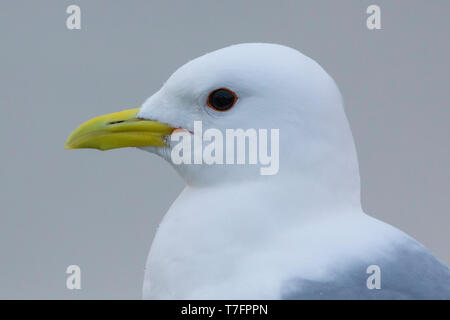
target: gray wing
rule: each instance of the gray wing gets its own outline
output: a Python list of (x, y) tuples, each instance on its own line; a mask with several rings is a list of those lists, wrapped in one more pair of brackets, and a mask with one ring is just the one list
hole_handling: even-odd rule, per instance
[[(407, 242), (380, 258), (369, 261), (360, 261), (342, 270), (335, 270), (332, 279), (318, 281), (300, 278), (290, 279), (282, 285), (281, 299), (362, 299), (366, 300), (373, 299), (450, 299), (450, 270), (432, 254), (415, 240), (409, 238)], [(381, 289), (367, 289), (367, 278), (371, 275), (366, 273), (367, 267), (372, 264), (379, 265), (381, 272)]]

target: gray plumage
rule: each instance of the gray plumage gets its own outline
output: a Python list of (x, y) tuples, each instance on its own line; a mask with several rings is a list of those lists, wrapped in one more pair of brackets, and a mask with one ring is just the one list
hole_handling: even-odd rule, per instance
[[(431, 253), (419, 243), (412, 239), (396, 247), (394, 251), (372, 261), (360, 261), (352, 266), (336, 271), (330, 279), (320, 281), (298, 278), (289, 280), (283, 285), (281, 294), (283, 299), (331, 299), (335, 300), (352, 299), (362, 299), (366, 300), (377, 299), (450, 299), (450, 270)], [(381, 289), (368, 289), (366, 282), (370, 274), (365, 273), (369, 264), (378, 265), (381, 271)]]

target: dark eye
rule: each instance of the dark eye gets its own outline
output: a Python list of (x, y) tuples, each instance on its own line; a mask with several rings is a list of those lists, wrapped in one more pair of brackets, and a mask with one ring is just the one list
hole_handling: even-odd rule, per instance
[(236, 94), (232, 91), (228, 89), (224, 88), (220, 88), (213, 91), (209, 94), (207, 102), (207, 105), (213, 109), (217, 111), (227, 111), (233, 107), (237, 100), (237, 98)]

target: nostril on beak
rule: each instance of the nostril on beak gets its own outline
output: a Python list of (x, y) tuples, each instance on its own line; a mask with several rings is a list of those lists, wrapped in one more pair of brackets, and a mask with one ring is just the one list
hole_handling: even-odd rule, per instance
[(125, 122), (125, 120), (120, 120), (116, 121), (108, 122), (107, 125), (111, 125)]

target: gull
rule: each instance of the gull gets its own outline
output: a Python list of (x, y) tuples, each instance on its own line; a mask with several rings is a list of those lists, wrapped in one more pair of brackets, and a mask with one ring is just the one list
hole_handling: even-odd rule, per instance
[[(450, 299), (450, 270), (420, 243), (395, 227), (371, 217), (363, 212), (360, 199), (360, 179), (356, 150), (339, 89), (334, 81), (318, 63), (294, 49), (276, 44), (250, 43), (230, 46), (207, 54), (188, 62), (173, 73), (160, 89), (146, 100), (139, 108), (97, 117), (82, 124), (67, 138), (66, 149), (91, 148), (102, 150), (126, 147), (135, 147), (158, 155), (170, 163), (185, 181), (186, 186), (165, 215), (156, 232), (146, 264), (142, 298), (149, 299)], [(172, 137), (176, 134), (192, 135), (195, 121), (201, 121), (204, 129), (212, 128), (224, 133), (227, 129), (279, 129), (279, 170), (274, 175), (261, 175), (259, 167), (254, 165), (202, 164), (172, 163), (172, 152), (176, 144)], [(148, 196), (149, 207), (156, 194)]]

